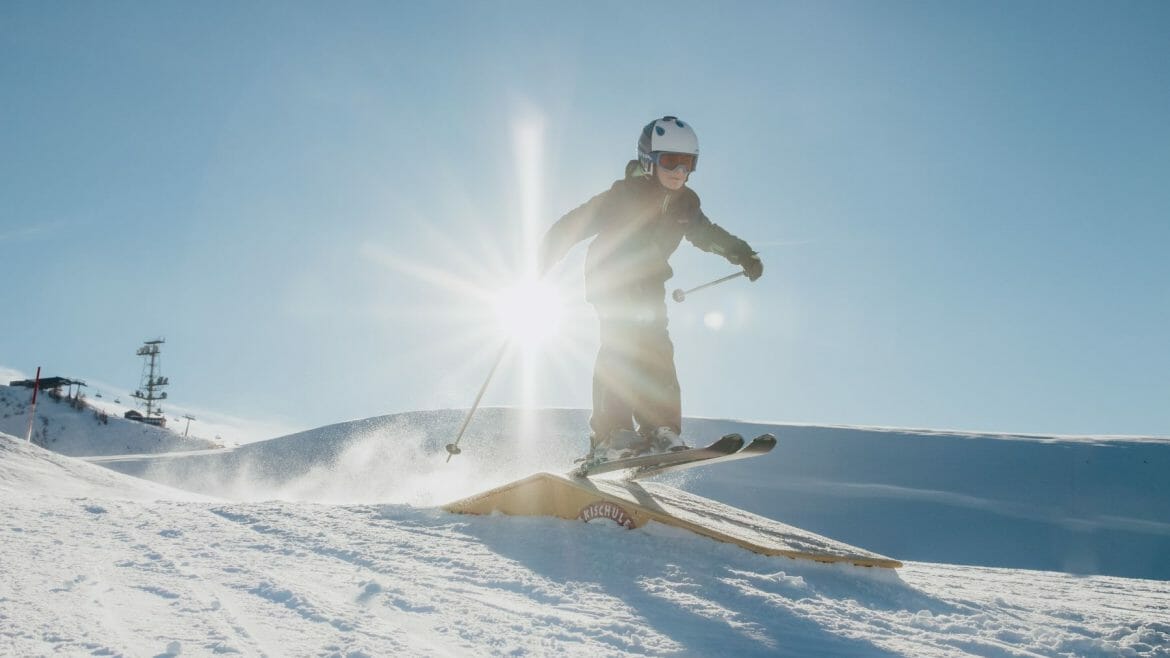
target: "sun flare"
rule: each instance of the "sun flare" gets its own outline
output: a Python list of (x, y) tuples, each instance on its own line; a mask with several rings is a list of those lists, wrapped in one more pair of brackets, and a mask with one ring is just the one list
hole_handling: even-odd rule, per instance
[(539, 347), (558, 335), (565, 314), (560, 292), (550, 284), (539, 280), (526, 279), (503, 289), (495, 300), (494, 307), (498, 326), (506, 337), (517, 342), (521, 348)]
[[(539, 112), (522, 112), (513, 125), (514, 214), (487, 217), (462, 189), (454, 186), (445, 197), (454, 203), (431, 216), (419, 215), (413, 227), (427, 240), (406, 250), (389, 240), (365, 242), (360, 255), (376, 267), (369, 280), (394, 280), (380, 275), (383, 271), (411, 279), (426, 293), (412, 292), (410, 304), (400, 300), (405, 296), (387, 283), (382, 300), (374, 304), (392, 339), (399, 322), (426, 323), (428, 340), (421, 344), (419, 358), (445, 365), (437, 406), (462, 405), (464, 385), (472, 414), (480, 404), (517, 406), (527, 411), (543, 406), (581, 406), (587, 403), (588, 389), (579, 385), (588, 381), (596, 352), (596, 319), (585, 301), (580, 274), (566, 267), (555, 268), (543, 277), (537, 276), (537, 252), (547, 218), (543, 209), (543, 162), (545, 121)], [(517, 432), (527, 441), (536, 442), (547, 429), (536, 426), (535, 414), (523, 413)], [(472, 402), (476, 386), (482, 387)]]

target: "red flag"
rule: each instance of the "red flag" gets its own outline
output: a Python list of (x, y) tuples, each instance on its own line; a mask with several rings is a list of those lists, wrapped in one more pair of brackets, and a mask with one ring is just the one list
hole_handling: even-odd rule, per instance
[(41, 370), (41, 367), (38, 367), (34, 384), (34, 388), (29, 421), (28, 431), (26, 437), (26, 442), (31, 442), (31, 437), (34, 425), (37, 396), (39, 389), (39, 382)]

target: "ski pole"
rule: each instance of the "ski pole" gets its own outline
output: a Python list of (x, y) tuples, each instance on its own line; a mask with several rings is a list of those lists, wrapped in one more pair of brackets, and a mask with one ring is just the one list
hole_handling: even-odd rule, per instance
[(741, 271), (715, 280), (685, 291), (681, 289), (677, 289), (673, 291), (672, 296), (675, 301), (680, 303), (685, 301), (687, 295), (703, 289), (711, 287), (730, 280), (746, 275), (746, 271)]
[(447, 445), (446, 449), (449, 454), (446, 461), (448, 464), (452, 457), (461, 453), (461, 450), (458, 445), (473, 415), (477, 409), (484, 394), (488, 386), (504, 356), (510, 344), (510, 340), (507, 340), (502, 346), (491, 368), (472, 405), (465, 417), (454, 442)]

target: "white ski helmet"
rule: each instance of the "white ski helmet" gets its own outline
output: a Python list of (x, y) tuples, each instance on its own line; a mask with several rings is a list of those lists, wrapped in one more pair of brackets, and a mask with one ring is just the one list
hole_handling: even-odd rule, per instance
[(637, 144), (638, 159), (645, 171), (653, 174), (653, 167), (657, 159), (656, 154), (665, 152), (690, 154), (694, 155), (696, 169), (699, 152), (697, 136), (690, 125), (673, 116), (665, 116), (648, 124), (643, 128)]

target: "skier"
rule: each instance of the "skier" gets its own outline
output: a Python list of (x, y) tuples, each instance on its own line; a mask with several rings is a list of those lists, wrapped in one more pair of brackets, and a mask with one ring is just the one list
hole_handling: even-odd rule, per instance
[(560, 218), (548, 230), (540, 246), (539, 265), (542, 274), (562, 259), (573, 245), (592, 236), (585, 263), (586, 299), (593, 304), (600, 322), (600, 346), (594, 370), (589, 461), (607, 461), (649, 452), (666, 452), (690, 448), (681, 437), (681, 400), (672, 344), (668, 332), (665, 283), (674, 274), (667, 260), (684, 237), (703, 251), (716, 253), (742, 268), (752, 282), (764, 272), (760, 258), (747, 243), (710, 221), (701, 210), (698, 196), (685, 184), (698, 165), (698, 139), (689, 124), (669, 115), (645, 125), (637, 142), (637, 159), (627, 163), (624, 178), (613, 183), (612, 187)]

